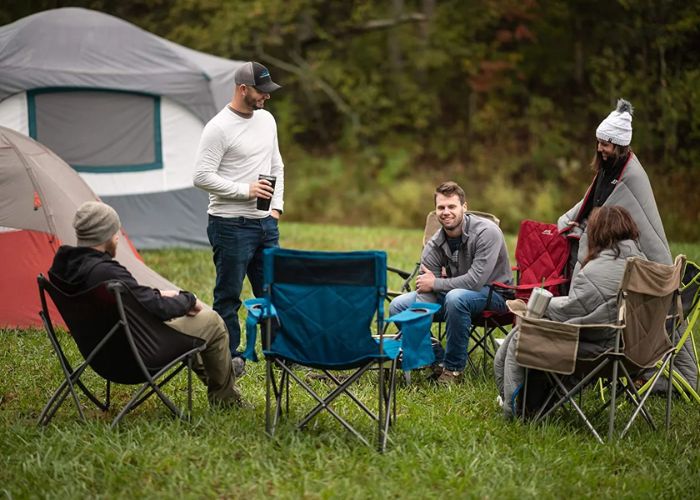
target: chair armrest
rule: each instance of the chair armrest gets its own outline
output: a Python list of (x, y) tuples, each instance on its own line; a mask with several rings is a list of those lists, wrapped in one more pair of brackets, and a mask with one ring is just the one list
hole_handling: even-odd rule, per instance
[(590, 328), (607, 328), (622, 329), (624, 325), (608, 324), (580, 324), (564, 323), (541, 318), (533, 318), (527, 317), (527, 307), (522, 300), (507, 301), (508, 308), (518, 319), (517, 323), (519, 330), (516, 346), (516, 361), (520, 366), (563, 374), (572, 374), (575, 368), (578, 353), (580, 330)]
[(398, 275), (403, 281), (400, 288), (401, 293), (409, 292), (412, 291), (411, 287), (411, 283), (418, 273), (420, 269), (420, 263), (416, 263), (413, 270), (410, 272), (397, 268), (391, 266), (387, 266), (387, 271), (392, 272)]
[(401, 269), (390, 266), (387, 266), (387, 271), (392, 272), (398, 275), (403, 279), (405, 280), (409, 278), (411, 276), (411, 272), (406, 271)]
[(402, 370), (408, 371), (432, 364), (435, 360), (430, 337), (430, 330), (432, 323), (432, 316), (441, 308), (440, 304), (415, 302), (410, 308), (388, 318), (387, 322), (394, 322), (401, 330), (401, 334), (397, 338), (401, 343), (402, 360), (401, 365)]
[(409, 307), (409, 308), (394, 315), (386, 319), (387, 322), (393, 322), (398, 324), (402, 324), (418, 320), (429, 315), (431, 316), (440, 310), (441, 306), (436, 303), (430, 303), (416, 302)]
[(535, 288), (546, 287), (558, 285), (569, 282), (571, 280), (568, 278), (551, 278), (551, 279), (540, 282), (529, 284), (510, 285), (500, 282), (494, 282), (489, 285), (498, 288), (506, 289), (516, 291), (522, 290), (523, 291), (527, 290), (531, 290)]
[[(246, 326), (246, 348), (242, 355), (244, 359), (256, 362), (258, 361), (257, 355), (255, 350), (257, 339), (257, 325), (267, 318), (278, 318), (276, 310), (272, 304), (265, 298), (257, 298), (244, 301), (243, 304), (247, 311)], [(265, 311), (269, 311), (268, 315), (264, 315)]]

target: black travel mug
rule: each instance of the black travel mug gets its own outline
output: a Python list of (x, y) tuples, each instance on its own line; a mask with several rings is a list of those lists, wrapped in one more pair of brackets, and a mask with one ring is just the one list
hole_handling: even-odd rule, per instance
[[(270, 209), (271, 198), (267, 199), (258, 197), (256, 207), (258, 210), (267, 211)], [(263, 174), (259, 174), (258, 179), (261, 180), (267, 180), (270, 182), (274, 192), (275, 185), (276, 181), (276, 176), (267, 175)]]

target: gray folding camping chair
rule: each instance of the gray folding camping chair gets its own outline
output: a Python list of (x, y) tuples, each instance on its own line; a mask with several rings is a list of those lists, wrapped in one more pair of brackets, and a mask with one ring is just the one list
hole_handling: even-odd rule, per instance
[[(618, 320), (616, 324), (577, 325), (527, 317), (524, 302), (510, 300), (509, 307), (518, 318), (520, 332), (516, 349), (516, 362), (527, 369), (536, 369), (545, 373), (552, 386), (550, 393), (534, 417), (535, 422), (542, 420), (564, 405), (570, 404), (599, 442), (603, 442), (591, 421), (574, 398), (599, 378), (605, 379), (610, 386), (610, 398), (600, 410), (608, 409), (608, 440), (614, 436), (616, 412), (618, 408), (617, 393), (621, 389), (634, 409), (621, 433), (621, 437), (625, 435), (640, 412), (651, 427), (655, 428), (652, 417), (644, 406), (651, 391), (641, 395), (633, 382), (642, 371), (660, 364), (651, 381), (653, 385), (665, 368), (673, 375), (673, 356), (675, 351), (666, 328), (680, 316), (679, 288), (685, 257), (679, 256), (672, 267), (636, 258), (628, 259), (618, 297)], [(614, 331), (613, 347), (596, 351), (589, 341), (595, 333), (599, 335)], [(666, 429), (670, 426), (671, 388), (669, 383), (666, 408)], [(523, 410), (528, 404), (528, 376), (527, 370), (522, 400)]]

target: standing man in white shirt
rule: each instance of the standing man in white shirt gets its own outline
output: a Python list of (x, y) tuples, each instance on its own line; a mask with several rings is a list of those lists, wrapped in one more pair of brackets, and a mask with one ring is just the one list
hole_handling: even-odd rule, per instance
[[(235, 89), (231, 102), (207, 123), (203, 131), (198, 150), (193, 184), (209, 193), (208, 222), (207, 233), (212, 248), (216, 274), (213, 309), (221, 315), (228, 327), (230, 348), (235, 370), (239, 376), (244, 372), (245, 362), (240, 356), (240, 328), (238, 313), (241, 303), (240, 297), (244, 278), (247, 274), (255, 296), (262, 296), (262, 253), (264, 248), (279, 246), (278, 220), (283, 211), (284, 177), (284, 165), (279, 151), (275, 118), (264, 107), (265, 102), (280, 86), (273, 82), (267, 68), (256, 62), (246, 62), (234, 73)], [(269, 210), (259, 210), (256, 205), (256, 198), (270, 200)], [(275, 177), (274, 189), (270, 180), (258, 179), (261, 174)]]

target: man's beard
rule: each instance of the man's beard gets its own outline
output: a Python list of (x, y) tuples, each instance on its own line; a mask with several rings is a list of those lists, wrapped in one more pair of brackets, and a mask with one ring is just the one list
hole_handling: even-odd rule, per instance
[(258, 110), (263, 108), (257, 104), (258, 100), (246, 95), (245, 98), (245, 104), (254, 110)]

